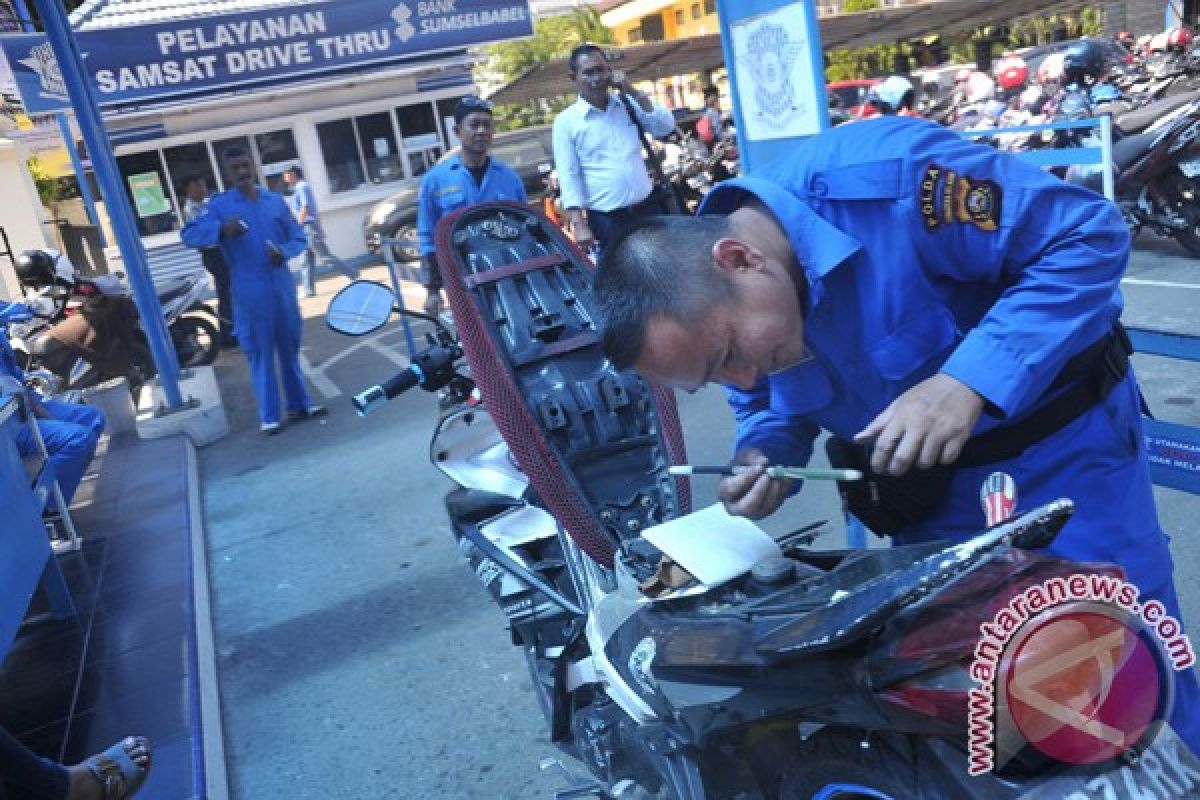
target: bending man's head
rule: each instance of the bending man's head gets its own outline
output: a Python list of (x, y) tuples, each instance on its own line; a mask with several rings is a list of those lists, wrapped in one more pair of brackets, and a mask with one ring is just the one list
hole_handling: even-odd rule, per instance
[(651, 217), (630, 227), (607, 249), (596, 278), (594, 292), (600, 313), (604, 352), (618, 369), (633, 367), (653, 383), (693, 391), (712, 381), (749, 388), (767, 375), (801, 362), (804, 352), (800, 291), (789, 240), (772, 215), (760, 205), (744, 206), (729, 217)]

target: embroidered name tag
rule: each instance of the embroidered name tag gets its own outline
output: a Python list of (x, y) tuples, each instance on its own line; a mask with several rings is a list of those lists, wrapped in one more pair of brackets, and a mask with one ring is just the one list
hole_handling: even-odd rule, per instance
[(926, 228), (931, 231), (950, 223), (969, 223), (984, 231), (993, 232), (998, 228), (1002, 206), (1002, 191), (996, 182), (985, 179), (975, 179), (931, 163), (925, 171), (920, 184), (920, 211)]
[(453, 195), (460, 195), (464, 193), (464, 189), (458, 185), (451, 185), (441, 188), (436, 192), (437, 196), (442, 197)]

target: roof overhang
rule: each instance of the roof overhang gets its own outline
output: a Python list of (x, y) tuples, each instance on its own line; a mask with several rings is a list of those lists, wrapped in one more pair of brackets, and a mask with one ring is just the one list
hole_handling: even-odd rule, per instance
[[(917, 39), (930, 34), (950, 34), (1010, 21), (1027, 15), (1074, 10), (1092, 4), (1094, 0), (936, 0), (932, 2), (822, 18), (818, 21), (824, 50), (866, 46)], [(609, 50), (622, 69), (635, 80), (650, 80), (675, 75), (684, 75), (725, 66), (719, 33), (686, 39), (658, 42)], [(520, 103), (574, 93), (577, 88), (568, 73), (566, 58), (537, 65), (524, 75), (498, 90), (490, 98), (498, 104)]]

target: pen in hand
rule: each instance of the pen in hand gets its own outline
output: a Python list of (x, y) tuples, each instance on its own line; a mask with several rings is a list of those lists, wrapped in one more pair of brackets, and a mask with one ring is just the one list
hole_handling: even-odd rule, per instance
[[(861, 480), (863, 476), (860, 470), (829, 468), (803, 468), (771, 465), (764, 468), (765, 474), (773, 479), (827, 480), (842, 481), (852, 481)], [(714, 475), (727, 476), (741, 474), (757, 468), (746, 465), (717, 466), (675, 465), (668, 468), (669, 475)]]

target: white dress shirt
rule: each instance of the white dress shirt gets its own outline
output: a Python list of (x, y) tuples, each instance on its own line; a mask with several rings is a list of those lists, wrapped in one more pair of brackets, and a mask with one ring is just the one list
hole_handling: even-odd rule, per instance
[[(622, 102), (616, 95), (610, 94), (607, 107), (601, 111), (580, 97), (558, 115), (553, 124), (553, 148), (563, 207), (610, 211), (638, 204), (650, 194), (652, 183), (645, 167), (639, 135)], [(667, 136), (674, 128), (674, 118), (670, 111), (656, 104), (647, 113), (631, 98), (633, 107), (646, 131), (656, 137)]]

